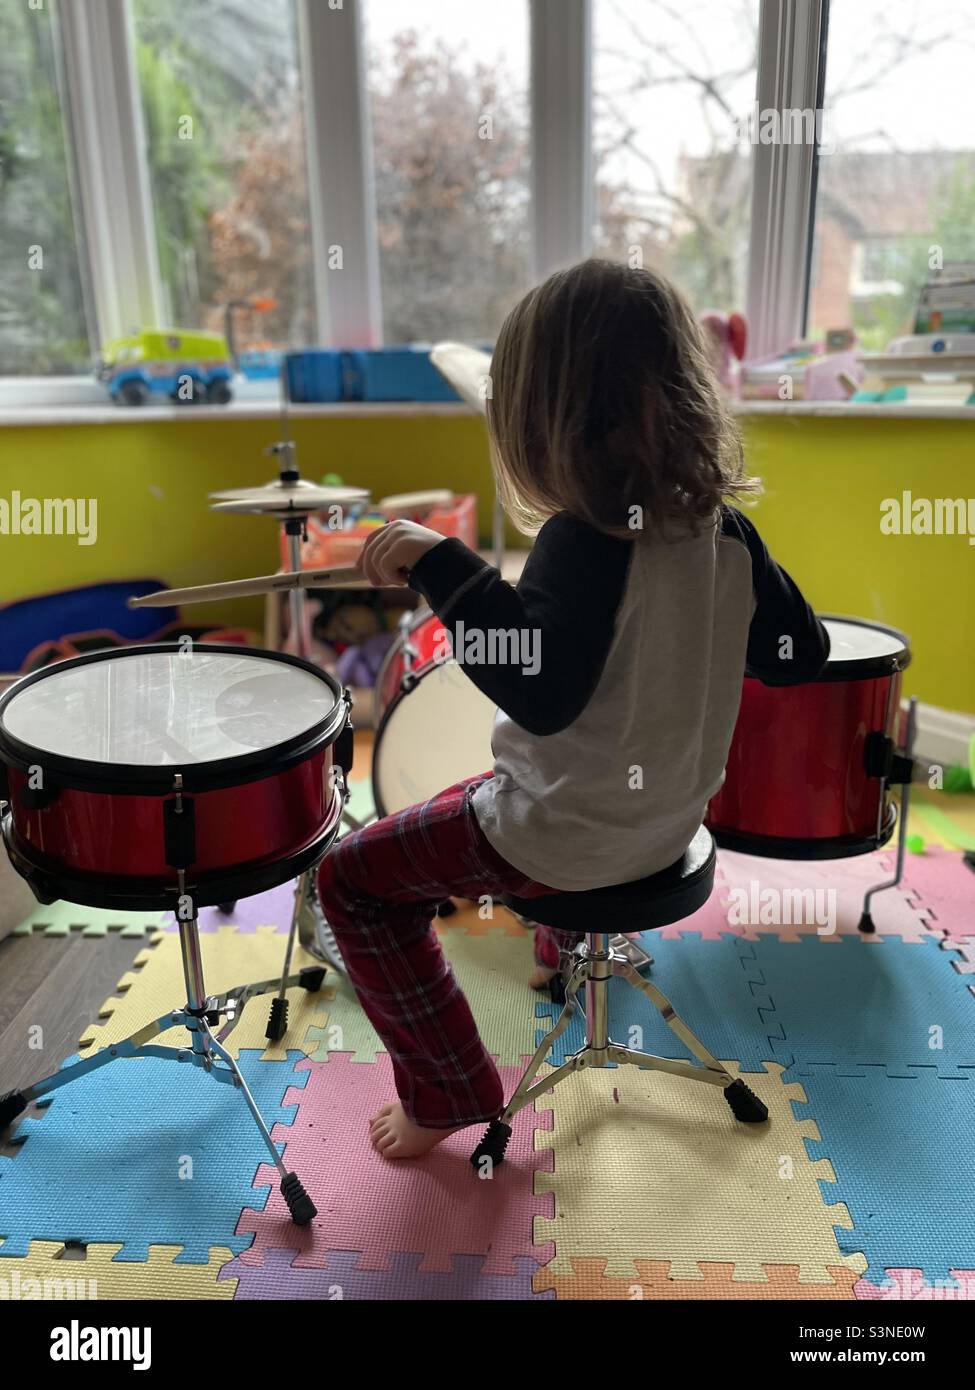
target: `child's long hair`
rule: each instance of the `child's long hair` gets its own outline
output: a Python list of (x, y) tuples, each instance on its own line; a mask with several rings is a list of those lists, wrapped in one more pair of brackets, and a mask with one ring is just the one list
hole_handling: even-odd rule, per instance
[(493, 356), (487, 414), (491, 450), (500, 493), (508, 514), (524, 534), (534, 534), (549, 516), (564, 509), (608, 533), (636, 537), (642, 530), (665, 534), (693, 530), (712, 517), (723, 499), (758, 491), (757, 480), (745, 478), (741, 437), (714, 376), (698, 324), (680, 293), (662, 275), (592, 258), (553, 275), (523, 298), (505, 319)]

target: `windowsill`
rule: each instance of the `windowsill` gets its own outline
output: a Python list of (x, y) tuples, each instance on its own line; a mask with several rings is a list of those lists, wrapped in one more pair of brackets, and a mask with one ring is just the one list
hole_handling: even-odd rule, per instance
[[(282, 407), (274, 402), (234, 401), (224, 406), (205, 405), (124, 407), (111, 404), (35, 406), (15, 408), (0, 407), (0, 426), (71, 426), (82, 425), (175, 423), (228, 420), (282, 420)], [(287, 411), (288, 419), (411, 416), (460, 416), (474, 413), (462, 402), (439, 402), (427, 403), (405, 402), (375, 403), (351, 402), (338, 404), (304, 405), (290, 404)]]
[(817, 416), (833, 418), (922, 419), (949, 419), (975, 421), (975, 405), (942, 405), (913, 402), (893, 402), (889, 403), (834, 401), (736, 401), (732, 408), (735, 415), (756, 415), (797, 417), (804, 416)]
[[(0, 426), (66, 426), (120, 424), (159, 424), (229, 420), (282, 420), (277, 382), (237, 381), (234, 400), (226, 406), (204, 406), (166, 404), (129, 407), (113, 405), (103, 387), (91, 378), (0, 379)], [(975, 421), (975, 407), (901, 402), (888, 404), (817, 401), (750, 400), (733, 402), (732, 410), (740, 417), (755, 416), (962, 420)], [(456, 417), (475, 413), (463, 402), (350, 402), (330, 404), (289, 404), (287, 411), (288, 418), (301, 419), (412, 417)]]

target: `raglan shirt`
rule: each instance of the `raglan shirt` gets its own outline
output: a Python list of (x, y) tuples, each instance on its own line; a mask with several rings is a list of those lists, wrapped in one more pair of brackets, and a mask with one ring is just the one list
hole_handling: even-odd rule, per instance
[(828, 635), (787, 573), (775, 563), (750, 520), (727, 506), (697, 533), (670, 540), (643, 534), (632, 540), (608, 536), (565, 512), (550, 518), (540, 531), (516, 588), (457, 539), (446, 539), (428, 551), (412, 569), (409, 582), (442, 620), (466, 675), (498, 706), (492, 740), (495, 773), (474, 792), (473, 809), (484, 835), (503, 858), (528, 877), (559, 891), (575, 891), (628, 882), (665, 868), (679, 858), (701, 823), (707, 803), (721, 785), (746, 671), (769, 685), (790, 685), (816, 679), (829, 659)]

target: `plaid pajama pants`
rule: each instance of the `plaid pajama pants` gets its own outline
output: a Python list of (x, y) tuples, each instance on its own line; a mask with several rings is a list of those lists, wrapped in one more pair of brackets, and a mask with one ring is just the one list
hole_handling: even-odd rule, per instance
[[(408, 1118), (425, 1127), (444, 1128), (489, 1121), (503, 1109), (503, 1091), (498, 1071), (479, 1038), (470, 1008), (443, 953), (431, 922), (439, 904), (449, 897), (499, 897), (507, 892), (527, 899), (554, 891), (527, 878), (495, 852), (478, 825), (470, 799), (490, 772), (458, 783), (429, 800), (385, 818), (343, 838), (322, 861), (318, 873), (318, 895), (363, 1008), (390, 1054), (398, 1094)], [(556, 966), (560, 947), (575, 945), (580, 934), (536, 927), (536, 961)]]

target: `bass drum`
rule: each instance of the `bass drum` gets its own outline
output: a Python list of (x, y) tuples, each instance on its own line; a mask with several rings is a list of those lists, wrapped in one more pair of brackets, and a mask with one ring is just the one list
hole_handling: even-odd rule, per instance
[(443, 622), (425, 607), (406, 617), (379, 673), (375, 689), (378, 726), (373, 755), (372, 786), (378, 816), (385, 816), (427, 799), (456, 782), (487, 770), (492, 766), (491, 735), (497, 707), (479, 691), (453, 658), (443, 659)]

